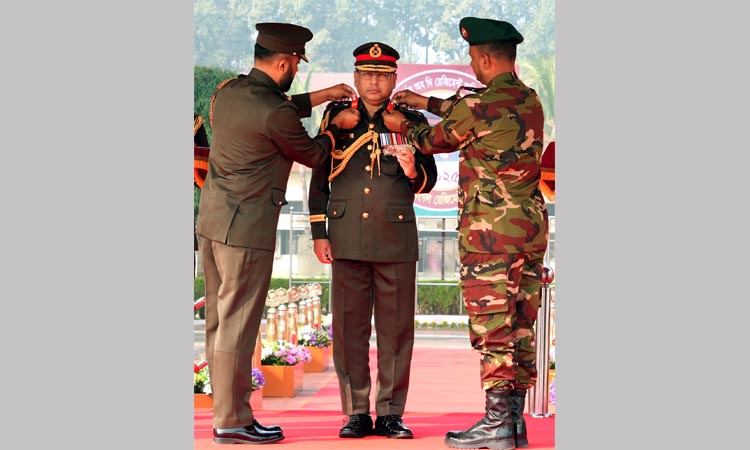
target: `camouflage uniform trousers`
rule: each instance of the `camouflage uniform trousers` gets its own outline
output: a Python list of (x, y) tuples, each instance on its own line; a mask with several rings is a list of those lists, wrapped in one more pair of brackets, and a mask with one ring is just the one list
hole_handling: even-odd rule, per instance
[(535, 338), (534, 327), (540, 305), (540, 292), (544, 250), (527, 253), (505, 254), (487, 254), (462, 252), (461, 257), (461, 286), (467, 311), (471, 346), (481, 354), (480, 377), (483, 389), (527, 389), (534, 386), (537, 378)]

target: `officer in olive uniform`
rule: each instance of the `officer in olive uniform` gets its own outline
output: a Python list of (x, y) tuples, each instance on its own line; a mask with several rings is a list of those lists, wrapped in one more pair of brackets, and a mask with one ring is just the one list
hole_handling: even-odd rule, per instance
[[(438, 180), (435, 158), (413, 148), (401, 134), (392, 132), (384, 126), (382, 113), (393, 106), (389, 98), (395, 86), (398, 52), (386, 44), (371, 41), (353, 51), (355, 59), (354, 82), (360, 97), (352, 101), (330, 103), (321, 122), (321, 129), (345, 111), (358, 111), (360, 120), (356, 127), (337, 136), (336, 148), (323, 164), (314, 169), (309, 192), (310, 217), (315, 253), (321, 262), (332, 264), (331, 308), (333, 317), (334, 363), (339, 382), (343, 414), (350, 416), (338, 436), (346, 438), (360, 438), (374, 433), (392, 438), (412, 438), (413, 434), (402, 422), (407, 395), (414, 336), (416, 262), (418, 258), (418, 232), (413, 204), (415, 194), (429, 192)], [(370, 410), (370, 394), (369, 343), (373, 310), (377, 335), (378, 377), (375, 409), (377, 416), (374, 430)], [(420, 112), (399, 109), (415, 123), (428, 123)]]
[(541, 103), (536, 92), (519, 80), (514, 70), (517, 45), (524, 37), (508, 22), (468, 17), (461, 20), (459, 26), (462, 37), (468, 42), (472, 69), (486, 88), (469, 90), (468, 95), (461, 97), (462, 88), (450, 99), (427, 98), (409, 91), (398, 92), (393, 100), (428, 110), (444, 119), (433, 127), (416, 123), (399, 113), (386, 114), (385, 120), (389, 127), (401, 126), (401, 130), (423, 151), (429, 154), (459, 151), (459, 248), (462, 266), (460, 282), (469, 318), (471, 345), (482, 355), (481, 382), (486, 394), (486, 416), (467, 430), (447, 432), (445, 443), (454, 448), (477, 448), (510, 449), (528, 446), (523, 411), (526, 390), (535, 385), (536, 371), (533, 328), (540, 302), (540, 284), (548, 237), (548, 213), (540, 188), (544, 117)]
[(213, 396), (214, 443), (264, 444), (278, 441), (284, 438), (280, 427), (264, 427), (255, 420), (250, 404), (252, 360), (272, 271), (277, 225), (281, 207), (286, 204), (285, 191), (294, 160), (311, 168), (323, 162), (334, 146), (341, 129), (352, 128), (359, 119), (355, 113), (341, 115), (331, 122), (318, 137), (310, 138), (299, 119), (310, 115), (312, 107), (323, 102), (353, 97), (355, 92), (344, 84), (289, 98), (284, 93), (291, 85), (301, 59), (307, 61), (304, 46), (313, 36), (308, 28), (282, 23), (256, 24), (258, 35), (254, 51), (254, 66), (249, 73), (221, 83), (214, 94), (209, 116), (213, 132), (208, 171), (202, 190), (197, 225), (205, 273), (206, 301), (206, 352)]

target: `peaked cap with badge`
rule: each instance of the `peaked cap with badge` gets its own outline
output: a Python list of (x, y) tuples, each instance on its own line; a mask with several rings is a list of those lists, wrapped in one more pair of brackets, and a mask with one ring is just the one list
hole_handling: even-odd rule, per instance
[(313, 33), (307, 28), (301, 26), (288, 23), (278, 23), (268, 22), (256, 24), (256, 28), (259, 32), (256, 41), (257, 45), (277, 53), (293, 55), (298, 56), (305, 61), (309, 62), (305, 54), (305, 43), (309, 41), (313, 38)]
[(479, 45), (496, 42), (505, 42), (519, 44), (525, 39), (516, 29), (513, 25), (507, 22), (489, 19), (470, 17), (466, 17), (460, 20), (459, 26), (461, 36), (471, 45)]
[(360, 71), (385, 72), (395, 72), (397, 69), (397, 61), (400, 57), (398, 51), (384, 43), (378, 42), (371, 42), (360, 45), (352, 52), (355, 59), (355, 70)]

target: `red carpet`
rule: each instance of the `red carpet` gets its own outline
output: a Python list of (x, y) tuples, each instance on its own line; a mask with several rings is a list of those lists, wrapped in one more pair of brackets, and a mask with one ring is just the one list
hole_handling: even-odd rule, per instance
[[(305, 400), (296, 399), (264, 401), (264, 409), (255, 412), (258, 420), (265, 424), (279, 424), (284, 429), (285, 439), (271, 446), (304, 450), (369, 449), (448, 449), (443, 441), (446, 431), (465, 429), (481, 418), (484, 412), (484, 396), (479, 384), (479, 361), (476, 353), (469, 348), (464, 349), (442, 348), (415, 348), (407, 409), (404, 415), (404, 423), (413, 430), (415, 438), (411, 440), (389, 439), (385, 437), (371, 436), (361, 439), (338, 439), (338, 430), (343, 424), (345, 418), (340, 409), (338, 385), (332, 366), (324, 373), (328, 381), (311, 397)], [(527, 413), (526, 418), (529, 433), (530, 449), (552, 450), (555, 446), (555, 417), (541, 418), (530, 418)], [(195, 409), (195, 450), (220, 448), (212, 442), (212, 417), (210, 409)], [(370, 358), (374, 380), (375, 350), (371, 347)]]

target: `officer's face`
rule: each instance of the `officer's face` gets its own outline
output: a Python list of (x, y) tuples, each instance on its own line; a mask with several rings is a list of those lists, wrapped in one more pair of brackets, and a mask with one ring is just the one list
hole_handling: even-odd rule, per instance
[(486, 85), (488, 83), (483, 79), (485, 74), (484, 70), (482, 70), (482, 66), (481, 62), (482, 54), (476, 46), (470, 46), (469, 50), (469, 54), (471, 58), (470, 65), (478, 81)]
[(295, 75), (290, 67), (284, 74), (281, 80), (280, 85), (281, 91), (284, 92), (288, 91), (291, 87)]
[(286, 70), (281, 78), (280, 87), (283, 93), (290, 89), (297, 72), (299, 64), (300, 58), (294, 56), (287, 59)]
[(372, 103), (378, 104), (386, 102), (390, 97), (395, 87), (397, 77), (395, 73), (369, 72), (364, 72), (354, 71), (354, 84), (359, 96)]

